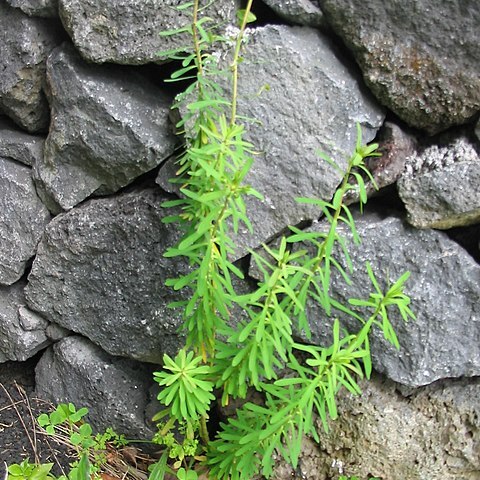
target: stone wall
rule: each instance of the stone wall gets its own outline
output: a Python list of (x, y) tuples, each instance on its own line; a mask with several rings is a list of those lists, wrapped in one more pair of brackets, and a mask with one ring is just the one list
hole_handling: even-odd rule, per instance
[[(305, 479), (327, 480), (342, 472), (386, 479), (480, 479), (480, 264), (480, 121), (480, 52), (479, 48), (480, 12), (476, 0), (288, 0), (256, 0), (259, 24), (251, 28), (240, 73), (240, 113), (260, 120), (247, 134), (260, 153), (247, 181), (265, 195), (265, 202), (248, 201), (254, 233), (240, 232), (236, 254), (240, 261), (249, 249), (271, 239), (289, 225), (313, 222), (312, 228), (323, 228), (314, 208), (294, 202), (299, 195), (330, 200), (339, 182), (338, 173), (317, 155), (320, 150), (342, 165), (355, 143), (355, 124), (360, 123), (365, 141), (378, 140), (384, 155), (369, 164), (381, 192), (373, 193), (365, 215), (356, 219), (363, 244), (352, 253), (357, 263), (349, 291), (334, 283), (334, 292), (340, 298), (365, 293), (364, 260), (370, 261), (379, 278), (395, 278), (405, 270), (412, 272), (407, 288), (418, 320), (405, 325), (400, 318), (394, 320), (402, 349), (398, 352), (376, 336), (371, 341), (376, 374), (360, 399), (342, 393), (340, 404), (341, 417), (319, 446), (307, 441), (299, 469)], [(161, 256), (180, 236), (175, 226), (162, 224), (161, 202), (175, 194), (168, 183), (177, 142), (168, 115), (175, 92), (163, 81), (172, 69), (156, 52), (181, 45), (182, 40), (158, 36), (160, 31), (177, 27), (186, 19), (172, 8), (177, 0), (96, 0), (0, 0), (0, 240), (0, 362), (24, 360), (42, 351), (37, 368), (37, 392), (55, 402), (68, 400), (91, 409), (91, 420), (97, 427), (113, 426), (131, 436), (148, 435), (151, 430), (153, 372), (165, 352), (173, 353), (184, 341), (177, 331), (181, 319), (166, 305), (179, 296), (163, 284), (185, 266)], [(208, 13), (226, 24), (235, 17), (236, 0), (217, 0)], [(314, 305), (310, 306), (310, 316), (315, 342), (327, 341), (328, 334)], [(291, 478), (291, 472), (280, 461), (275, 478)]]

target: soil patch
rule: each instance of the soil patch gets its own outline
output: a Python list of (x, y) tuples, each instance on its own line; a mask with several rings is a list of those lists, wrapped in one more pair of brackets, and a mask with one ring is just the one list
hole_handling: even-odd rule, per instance
[(35, 382), (34, 369), (37, 359), (33, 358), (25, 362), (8, 362), (0, 364), (0, 478), (3, 478), (5, 464), (19, 463), (27, 458), (31, 462), (54, 463), (52, 473), (60, 475), (67, 471), (69, 463), (73, 460), (68, 448), (57, 441), (54, 437), (48, 436), (40, 430), (35, 419), (42, 413), (51, 411), (53, 407), (50, 403), (36, 397), (34, 393)]

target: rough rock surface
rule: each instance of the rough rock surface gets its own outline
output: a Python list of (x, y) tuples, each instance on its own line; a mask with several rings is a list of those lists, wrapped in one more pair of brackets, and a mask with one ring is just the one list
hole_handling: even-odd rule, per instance
[(327, 435), (319, 428), (321, 449), (317, 468), (308, 469), (316, 474), (305, 478), (319, 480), (336, 477), (341, 473), (367, 479), (373, 476), (390, 480), (423, 480), (427, 479), (458, 480), (477, 480), (480, 474), (480, 411), (478, 401), (480, 397), (480, 383), (478, 379), (470, 381), (444, 381), (415, 391), (407, 392), (393, 382), (374, 376), (371, 382), (362, 382), (361, 386), (363, 393), (360, 397), (355, 397), (343, 390), (339, 397), (339, 418), (329, 423), (330, 431)]
[(78, 336), (71, 336), (60, 341), (45, 352), (36, 367), (36, 390), (38, 394), (56, 404), (62, 402), (72, 402), (78, 407), (87, 407), (89, 411), (88, 419), (99, 432), (110, 427), (132, 439), (151, 438), (152, 432), (146, 427), (144, 413), (148, 398), (146, 393), (153, 382), (151, 369), (137, 362), (130, 360), (111, 356), (85, 338)]
[(38, 243), (50, 218), (50, 214), (37, 195), (31, 176), (31, 168), (6, 158), (0, 157), (0, 284), (9, 285), (20, 279), (25, 270), (27, 263), (35, 254)]
[(387, 2), (380, 0), (321, 0), (321, 7), (332, 27), (352, 51), (363, 72), (366, 83), (382, 104), (389, 108), (410, 125), (433, 133), (467, 122), (480, 108), (480, 51), (478, 47), (478, 31), (480, 27), (480, 11), (476, 0), (394, 0)]
[(0, 156), (13, 159), (29, 166), (33, 166), (37, 162), (41, 160), (43, 153), (44, 141), (44, 137), (41, 136), (28, 134), (20, 130), (6, 117), (0, 117)]
[(31, 16), (48, 17), (58, 17), (58, 0), (6, 0), (8, 4), (23, 11), (26, 14)]
[(373, 177), (378, 188), (381, 189), (394, 184), (401, 176), (404, 171), (407, 160), (415, 151), (416, 143), (414, 137), (395, 123), (389, 121), (385, 122), (376, 139), (379, 145), (378, 152), (382, 155), (379, 157), (371, 157), (366, 160), (367, 166)]
[(167, 278), (176, 278), (179, 273), (179, 262), (163, 258), (164, 250), (178, 239), (175, 229), (160, 222), (166, 212), (160, 205), (165, 199), (152, 189), (111, 198), (92, 200), (69, 212), (55, 217), (48, 226), (32, 267), (26, 292), (29, 306), (51, 321), (85, 336), (113, 355), (125, 356), (144, 361), (160, 363), (164, 352), (173, 353), (181, 346), (183, 339), (177, 332), (180, 320), (166, 305), (179, 298), (171, 288), (163, 286)]
[[(257, 246), (289, 225), (318, 217), (318, 210), (310, 205), (296, 203), (295, 197), (317, 197), (330, 200), (340, 180), (339, 172), (318, 156), (318, 150), (330, 156), (342, 167), (346, 167), (346, 159), (351, 155), (356, 139), (356, 122), (362, 124), (365, 142), (373, 139), (384, 118), (383, 111), (366, 92), (356, 74), (356, 69), (337, 56), (332, 42), (316, 30), (304, 27), (269, 26), (255, 29), (249, 39), (240, 69), (239, 88), (239, 113), (259, 121), (249, 128), (247, 138), (260, 154), (254, 156), (255, 162), (245, 181), (264, 195), (264, 202), (249, 198), (245, 201), (254, 232), (252, 236), (245, 230), (240, 232), (237, 242), (239, 256), (245, 255), (246, 247)], [(160, 169), (158, 182), (167, 189), (167, 181), (172, 175), (171, 170)]]
[[(382, 219), (373, 215), (366, 215), (356, 220), (357, 229), (362, 242), (359, 246), (351, 246), (350, 253), (354, 266), (351, 286), (345, 286), (343, 279), (336, 279), (332, 286), (332, 295), (346, 305), (349, 298), (367, 298), (371, 290), (371, 283), (366, 272), (365, 262), (369, 261), (378, 279), (386, 279), (381, 284), (384, 288), (387, 277), (393, 282), (407, 270), (411, 272), (405, 291), (411, 298), (411, 307), (417, 318), (406, 325), (399, 315), (392, 312), (391, 320), (400, 342), (399, 351), (386, 342), (377, 329), (372, 334), (371, 347), (374, 368), (383, 373), (393, 380), (408, 386), (422, 386), (443, 378), (466, 377), (480, 375), (480, 311), (478, 287), (480, 283), (480, 266), (455, 242), (442, 233), (434, 230), (415, 230), (396, 217)], [(320, 343), (324, 343), (331, 330), (322, 320), (323, 316), (316, 305), (311, 305), (309, 316), (314, 339)], [(344, 324), (350, 332), (357, 330), (359, 325), (348, 321)], [(347, 232), (341, 230), (348, 239)]]
[(131, 69), (111, 66), (94, 67), (84, 62), (70, 45), (66, 44), (54, 51), (48, 60), (47, 73), (49, 87), (48, 93), (52, 109), (52, 122), (45, 145), (43, 161), (36, 164), (34, 173), (39, 193), (51, 210), (69, 209), (92, 194), (102, 195), (115, 192), (129, 183), (137, 177), (159, 165), (173, 151), (175, 139), (170, 132), (168, 117), (170, 98)]
[[(249, 246), (256, 246), (289, 225), (318, 217), (318, 209), (295, 201), (296, 197), (316, 197), (330, 200), (340, 180), (338, 172), (318, 155), (319, 150), (333, 159), (343, 168), (355, 145), (357, 122), (361, 124), (365, 142), (371, 141), (383, 122), (384, 112), (364, 88), (355, 68), (336, 54), (332, 42), (316, 30), (303, 27), (268, 26), (256, 30), (247, 44), (245, 59), (240, 68), (239, 90), (241, 94), (239, 101), (239, 113), (259, 120), (261, 125), (253, 124), (246, 137), (260, 153), (245, 181), (264, 195), (264, 203), (254, 200), (246, 201), (255, 234)], [(259, 89), (266, 85), (270, 86), (258, 96)]]
[(47, 101), (42, 90), (45, 73), (45, 62), (49, 53), (59, 42), (61, 38), (57, 23), (44, 19), (28, 17), (18, 9), (11, 8), (1, 1), (0, 6), (0, 43), (2, 47), (0, 51), (0, 63), (2, 67), (2, 74), (0, 78), (0, 110), (11, 118), (20, 126), (30, 132), (36, 132), (47, 129), (49, 118), (49, 111)]
[(329, 422), (329, 432), (325, 433), (322, 426), (318, 421), (319, 445), (310, 438), (304, 437), (298, 467), (294, 469), (277, 456), (272, 478), (279, 479), (325, 480), (336, 479), (345, 474), (349, 478), (368, 479), (372, 477), (391, 480), (477, 480), (480, 473), (480, 412), (477, 399), (480, 394), (480, 383), (478, 379), (466, 380), (444, 380), (433, 385), (411, 391), (374, 373), (370, 381), (360, 381), (362, 395), (355, 397), (343, 389), (337, 397), (339, 415), (337, 419)]
[(46, 329), (48, 326), (48, 321), (26, 308), (26, 303), (23, 291), (26, 283), (22, 281), (10, 286), (0, 286), (0, 362), (5, 362), (9, 360), (19, 361), (23, 361), (33, 356), (39, 351), (43, 349), (51, 343), (46, 334)]
[[(159, 52), (190, 45), (188, 37), (182, 36), (159, 36), (160, 31), (174, 30), (182, 27), (190, 21), (189, 12), (177, 11), (175, 7), (186, 2), (179, 0), (118, 0), (114, 2), (107, 0), (59, 0), (59, 11), (63, 24), (82, 56), (92, 62), (99, 63), (109, 62), (134, 65), (160, 61)], [(234, 19), (236, 0), (219, 0), (207, 10), (207, 14), (220, 23)]]
[(444, 146), (433, 145), (420, 154), (412, 156), (406, 166), (406, 170), (398, 183), (398, 192), (408, 212), (408, 221), (417, 228), (426, 228), (449, 229), (455, 227), (480, 223), (480, 157), (472, 144), (463, 136), (448, 145)]
[(289, 22), (296, 24), (314, 27), (320, 27), (325, 25), (325, 22), (323, 14), (319, 7), (319, 2), (316, 0), (264, 0), (264, 3), (270, 7), (277, 14)]

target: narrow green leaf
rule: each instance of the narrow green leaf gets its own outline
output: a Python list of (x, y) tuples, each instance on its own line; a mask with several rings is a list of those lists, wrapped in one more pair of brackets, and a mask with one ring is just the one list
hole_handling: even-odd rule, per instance
[(147, 480), (164, 480), (165, 476), (167, 472), (168, 450), (165, 450), (162, 454), (158, 462), (155, 463), (150, 469), (150, 474)]
[(240, 27), (244, 24), (244, 22), (248, 24), (249, 23), (255, 22), (258, 18), (250, 11), (247, 13), (245, 9), (239, 9), (236, 13), (237, 18), (237, 22)]

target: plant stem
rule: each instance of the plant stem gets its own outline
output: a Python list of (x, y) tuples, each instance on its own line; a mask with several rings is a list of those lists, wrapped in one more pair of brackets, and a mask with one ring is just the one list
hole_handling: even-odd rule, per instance
[(239, 34), (237, 36), (233, 59), (231, 66), (232, 74), (233, 78), (232, 93), (232, 103), (230, 124), (234, 125), (236, 121), (237, 102), (238, 92), (238, 60), (246, 26), (248, 22), (248, 17), (250, 13), (253, 2), (253, 0), (248, 0), (247, 6), (244, 11), (244, 14)]
[(208, 445), (210, 441), (209, 436), (207, 425), (207, 417), (202, 415), (200, 418), (200, 422), (199, 433), (202, 440), (205, 445)]
[[(196, 64), (198, 71), (198, 76), (203, 76), (203, 69), (202, 56), (199, 38), (198, 37), (198, 31), (197, 27), (199, 7), (199, 0), (194, 0), (193, 10), (192, 27), (192, 35), (195, 53), (196, 57)], [(202, 86), (201, 81), (196, 84), (198, 85), (199, 97), (201, 98), (203, 97)]]

